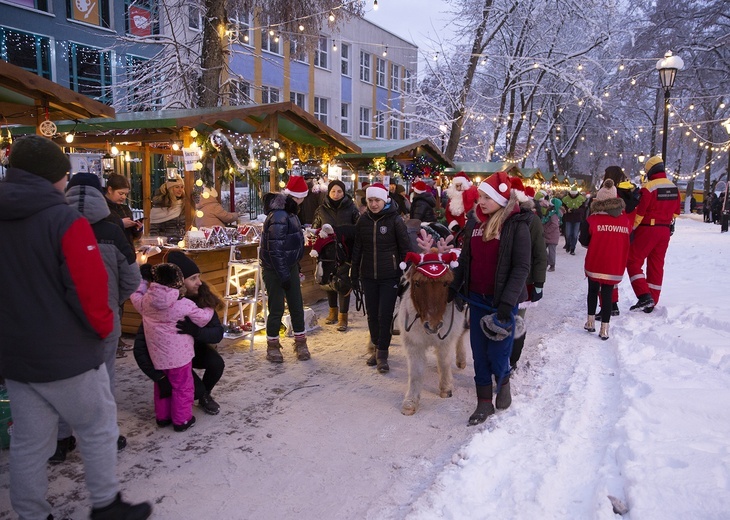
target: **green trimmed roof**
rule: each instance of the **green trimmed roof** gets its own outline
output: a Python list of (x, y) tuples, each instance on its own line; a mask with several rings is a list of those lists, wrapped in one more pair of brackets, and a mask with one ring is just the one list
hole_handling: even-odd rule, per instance
[(453, 164), (449, 159), (440, 152), (439, 148), (428, 139), (412, 140), (377, 140), (368, 139), (354, 141), (357, 146), (361, 149), (361, 153), (347, 153), (336, 156), (336, 159), (348, 160), (371, 159), (380, 157), (393, 158), (403, 154), (416, 154), (425, 153), (434, 159), (444, 164), (450, 165)]
[(454, 168), (445, 170), (445, 173), (450, 174), (454, 174), (462, 171), (468, 174), (483, 175), (496, 173), (502, 171), (509, 172), (513, 170), (521, 171), (515, 164), (506, 162), (461, 162), (459, 163), (454, 163)]

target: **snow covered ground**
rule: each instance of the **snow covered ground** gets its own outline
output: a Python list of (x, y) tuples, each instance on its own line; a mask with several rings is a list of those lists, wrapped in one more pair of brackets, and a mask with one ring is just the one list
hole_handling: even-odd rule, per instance
[[(119, 458), (119, 472), (127, 499), (154, 501), (154, 518), (278, 519), (287, 516), (305, 519), (533, 519), (616, 519), (609, 496), (628, 509), (625, 519), (730, 519), (730, 310), (726, 272), (730, 267), (730, 234), (720, 234), (718, 226), (682, 217), (670, 246), (661, 301), (653, 314), (627, 312), (635, 298), (626, 278), (620, 287), (622, 314), (611, 321), (611, 338), (606, 342), (584, 331), (586, 283), (582, 271), (584, 249), (571, 257), (559, 248), (556, 272), (550, 273), (542, 302), (527, 314), (528, 338), (520, 367), (513, 380), (513, 406), (474, 428), (465, 424), (475, 405), (472, 367), (454, 373), (454, 398), (440, 399), (433, 353), (419, 411), (410, 418), (399, 413), (408, 375), (399, 337), (393, 338), (391, 373), (381, 376), (365, 364), (366, 320), (353, 312), (352, 329), (343, 335), (326, 326), (310, 335), (311, 362), (296, 362), (287, 338), (284, 365), (266, 363), (263, 338), (257, 338), (253, 354), (242, 341), (225, 341), (218, 347), (228, 366), (215, 395), (223, 410), (219, 416), (209, 416), (196, 409), (197, 425), (183, 434), (155, 426), (150, 387), (130, 356), (117, 362), (120, 429), (130, 442)], [(89, 507), (78, 452), (73, 452), (65, 464), (50, 468), (50, 496), (56, 518), (86, 519)], [(15, 518), (9, 505), (7, 451), (0, 453), (0, 519)], [(326, 302), (314, 307), (320, 316), (326, 314)]]

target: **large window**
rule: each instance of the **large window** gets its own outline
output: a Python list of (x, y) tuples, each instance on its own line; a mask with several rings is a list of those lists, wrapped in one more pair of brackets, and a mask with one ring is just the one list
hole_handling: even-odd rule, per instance
[(161, 86), (165, 83), (151, 71), (149, 59), (126, 55), (127, 97), (127, 107), (129, 111), (150, 111), (160, 109), (162, 98)]
[(318, 97), (314, 96), (314, 116), (319, 120), (325, 124), (328, 124), (328, 99)]
[(249, 12), (241, 8), (237, 8), (230, 6), (227, 12), (229, 22), (230, 36), (230, 40), (246, 45), (252, 45), (250, 32), (251, 22), (251, 17)]
[(51, 57), (50, 38), (35, 35), (2, 27), (0, 25), (0, 59), (34, 73), (47, 79), (51, 79)]
[(290, 59), (301, 62), (305, 63), (309, 63), (309, 58), (305, 43), (304, 41), (299, 41), (297, 35), (290, 35), (289, 45)]
[(251, 87), (248, 82), (236, 80), (229, 80), (228, 84), (229, 86), (229, 105), (232, 106), (245, 105), (252, 102), (251, 93)]
[(371, 109), (367, 107), (360, 107), (360, 137), (371, 138)]
[(159, 21), (156, 10), (156, 4), (155, 0), (125, 0), (125, 29), (126, 33), (136, 36), (147, 36), (159, 34), (160, 30)]
[(349, 44), (342, 43), (341, 48), (341, 71), (342, 75), (349, 77), (351, 75), (350, 62), (350, 52), (351, 48)]
[(193, 30), (200, 31), (202, 30), (202, 22), (201, 11), (198, 5), (193, 4), (188, 6), (188, 27)]
[(379, 139), (385, 139), (385, 115), (383, 111), (375, 111), (375, 137)]
[(290, 92), (290, 101), (296, 105), (303, 109), (306, 109), (305, 104), (306, 97), (304, 93), (295, 92), (291, 91), (293, 92)]
[(279, 34), (272, 30), (268, 29), (264, 29), (262, 32), (262, 50), (270, 52), (276, 54), (282, 54), (282, 49), (281, 40)]
[(265, 104), (274, 103), (278, 103), (280, 99), (279, 93), (279, 89), (274, 87), (262, 86), (262, 103)]
[(410, 122), (404, 122), (403, 125), (403, 139), (410, 139), (411, 135), (411, 126)]
[(328, 41), (326, 37), (320, 35), (318, 42), (317, 47), (314, 54), (314, 65), (324, 69), (328, 69), (329, 65), (328, 56)]
[(400, 67), (395, 64), (391, 64), (391, 68), (390, 87), (392, 91), (396, 92), (400, 92)]
[(41, 11), (48, 12), (48, 0), (4, 0), (7, 2), (38, 10)]
[(386, 61), (380, 58), (376, 58), (376, 85), (380, 87), (386, 87)]
[(341, 124), (340, 133), (344, 135), (350, 135), (351, 132), (350, 127), (350, 104), (342, 103), (341, 106), (341, 120), (340, 118)]
[(391, 117), (389, 124), (390, 129), (389, 134), (389, 139), (393, 140), (397, 140), (398, 138), (398, 121), (395, 119)]
[(94, 25), (106, 28), (111, 28), (111, 0), (83, 1), (66, 0), (66, 12), (69, 19)]
[(412, 74), (410, 70), (406, 69), (404, 69), (403, 87), (403, 91), (407, 94), (410, 94), (412, 91)]
[(71, 88), (77, 92), (108, 104), (112, 104), (112, 67), (111, 52), (81, 45), (72, 42), (69, 46), (69, 72)]
[(360, 80), (368, 83), (372, 83), (371, 76), (371, 54), (360, 50)]

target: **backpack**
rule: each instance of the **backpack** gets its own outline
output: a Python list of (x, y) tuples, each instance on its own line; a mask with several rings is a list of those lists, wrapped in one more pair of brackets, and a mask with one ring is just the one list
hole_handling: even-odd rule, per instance
[(317, 260), (317, 264), (315, 270), (315, 281), (324, 289), (328, 291), (334, 291), (345, 296), (353, 289), (350, 277), (350, 264), (347, 260), (348, 256), (342, 241), (335, 233), (324, 238), (318, 238), (313, 247), (312, 252), (317, 252), (317, 255), (312, 254)]

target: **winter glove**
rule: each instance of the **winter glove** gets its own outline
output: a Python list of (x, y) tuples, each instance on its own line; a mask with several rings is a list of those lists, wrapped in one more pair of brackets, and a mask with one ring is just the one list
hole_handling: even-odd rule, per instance
[(170, 382), (168, 378), (163, 375), (163, 377), (156, 381), (157, 386), (158, 384), (159, 396), (161, 398), (167, 398), (171, 397), (172, 393), (172, 387)]
[(498, 318), (498, 313), (485, 315), (480, 321), (480, 327), (487, 338), (496, 342), (501, 341), (509, 337), (512, 332), (513, 326), (510, 319), (506, 323), (502, 323)]
[(669, 227), (670, 231), (670, 235), (671, 237), (674, 233), (675, 229), (675, 222), (673, 219)]
[(362, 293), (362, 287), (361, 282), (359, 277), (359, 273), (353, 272), (351, 272), (351, 282), (352, 290), (359, 293)]
[(286, 280), (281, 282), (281, 288), (285, 291), (289, 291), (291, 287), (291, 280), (289, 279)]
[(536, 302), (540, 300), (543, 296), (543, 284), (538, 284), (536, 283), (533, 288), (531, 295), (531, 300), (532, 302)]
[(200, 332), (201, 328), (192, 322), (190, 318), (187, 315), (183, 320), (179, 320), (176, 325), (176, 327), (178, 330), (178, 334), (186, 334), (192, 336), (193, 338), (197, 338)]
[(500, 303), (497, 310), (496, 317), (503, 323), (510, 323), (512, 320), (512, 313), (513, 307), (506, 303)]
[(152, 265), (145, 263), (140, 266), (140, 270), (141, 278), (149, 283), (151, 283), (153, 279), (152, 274)]

